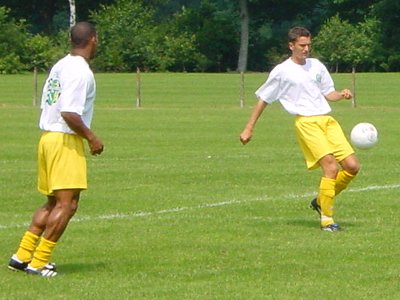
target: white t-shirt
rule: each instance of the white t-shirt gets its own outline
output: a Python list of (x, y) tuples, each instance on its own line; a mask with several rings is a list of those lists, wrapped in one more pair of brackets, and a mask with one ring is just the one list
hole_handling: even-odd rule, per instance
[(278, 100), (287, 111), (291, 114), (305, 116), (323, 115), (328, 113), (332, 110), (324, 96), (335, 90), (333, 81), (325, 66), (319, 60), (312, 58), (306, 59), (306, 63), (303, 65), (296, 64), (289, 58), (274, 68), (269, 75), (267, 80), (255, 93), (258, 98), (268, 103), (271, 103)]
[(79, 114), (86, 126), (90, 128), (93, 114), (93, 108), (95, 97), (95, 92), (96, 88), (94, 76), (88, 64), (83, 57), (69, 54), (57, 62), (52, 68), (44, 86), (41, 102), (41, 107), (42, 111), (39, 123), (39, 128), (45, 131), (60, 132), (73, 134), (74, 133), (68, 126), (62, 117), (60, 112), (73, 112)]

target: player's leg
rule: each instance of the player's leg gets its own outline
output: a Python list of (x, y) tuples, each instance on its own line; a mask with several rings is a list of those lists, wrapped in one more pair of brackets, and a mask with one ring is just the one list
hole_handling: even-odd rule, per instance
[(80, 189), (72, 189), (70, 190), (59, 190), (54, 192), (54, 197), (56, 202), (55, 206), (48, 217), (46, 228), (45, 232), (43, 233), (43, 237), (56, 243), (63, 233), (73, 215), (76, 213), (80, 196)]
[(347, 187), (350, 182), (357, 174), (360, 168), (360, 165), (352, 147), (348, 141), (339, 123), (332, 117), (327, 128), (327, 135), (331, 143), (334, 156), (341, 166), (341, 169), (338, 173), (336, 177), (335, 195), (337, 195), (343, 190)]
[(41, 239), (33, 255), (33, 258), (29, 266), (34, 269), (40, 269), (49, 263), (52, 252), (57, 242), (65, 230), (70, 220), (77, 210), (80, 192), (77, 188), (72, 190), (62, 190), (54, 191), (55, 204), (47, 218), (46, 226)]
[(303, 117), (298, 116), (295, 121), (296, 135), (306, 161), (308, 169), (311, 170), (320, 167), (322, 170), (322, 175), (317, 198), (311, 201), (311, 207), (317, 211), (321, 217), (321, 228), (324, 228), (333, 224), (333, 209), (335, 190), (335, 180), (338, 170), (337, 162), (332, 152), (330, 141), (327, 138), (325, 129), (326, 129), (330, 121), (331, 117), (327, 116)]
[(55, 200), (53, 196), (48, 196), (48, 201), (42, 206), (37, 209), (33, 215), (31, 224), (28, 229), (23, 236), (16, 253), (13, 258), (15, 260), (24, 263), (28, 263), (32, 260), (32, 256), (35, 249), (38, 241), (40, 237), (44, 231), (46, 226), (48, 217), (53, 208), (55, 204)]
[(325, 156), (320, 159), (319, 164), (322, 170), (323, 175), (320, 182), (318, 198), (318, 203), (321, 208), (321, 228), (326, 228), (326, 227), (335, 223), (333, 219), (333, 213), (335, 198), (335, 193), (336, 177), (338, 173), (338, 168), (336, 160), (333, 155), (330, 154)]
[(353, 180), (358, 173), (360, 169), (360, 165), (358, 160), (355, 154), (351, 154), (341, 161), (340, 164), (342, 168), (343, 169), (338, 172), (338, 174), (336, 178), (335, 195), (337, 195), (342, 191), (347, 188), (348, 184)]
[(38, 236), (41, 236), (45, 229), (47, 222), (48, 217), (54, 207), (56, 202), (54, 196), (47, 196), (48, 201), (42, 206), (37, 209), (32, 218), (32, 221), (28, 229), (31, 232)]
[(46, 221), (46, 225), (38, 246), (35, 251), (30, 266), (36, 269), (41, 268), (47, 264), (56, 243), (63, 233), (69, 221), (74, 214), (77, 208), (81, 190), (87, 188), (87, 183), (86, 160), (84, 154), (83, 140), (79, 136), (55, 132), (51, 132), (43, 135), (40, 142), (39, 153), (40, 170), (38, 179), (38, 187), (40, 191), (52, 197), (54, 206), (48, 215)]

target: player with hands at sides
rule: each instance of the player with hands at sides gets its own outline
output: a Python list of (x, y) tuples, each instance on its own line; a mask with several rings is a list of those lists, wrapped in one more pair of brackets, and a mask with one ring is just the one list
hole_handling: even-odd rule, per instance
[(57, 275), (55, 265), (49, 262), (53, 250), (77, 209), (81, 191), (87, 189), (87, 168), (84, 150), (84, 139), (88, 144), (92, 155), (102, 154), (104, 147), (102, 140), (90, 129), (93, 113), (96, 90), (95, 79), (89, 65), (90, 60), (94, 57), (97, 45), (97, 34), (93, 25), (87, 22), (79, 22), (71, 28), (70, 37), (72, 49), (68, 55), (58, 61), (52, 68), (43, 88), (39, 126), (43, 132), (40, 139), (38, 149), (38, 191), (47, 196), (47, 202), (36, 210), (33, 215), (31, 223), (24, 235), (15, 254), (11, 257), (8, 267), (12, 270), (24, 271), (29, 274), (47, 277), (53, 277)]

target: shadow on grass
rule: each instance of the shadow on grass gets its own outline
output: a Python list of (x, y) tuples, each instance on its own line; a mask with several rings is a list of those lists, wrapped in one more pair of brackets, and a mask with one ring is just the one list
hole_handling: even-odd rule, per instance
[(319, 230), (319, 222), (316, 218), (315, 220), (309, 219), (290, 219), (292, 220), (287, 220), (286, 224), (291, 225), (298, 227), (298, 226), (310, 228), (318, 228)]
[[(320, 229), (319, 220), (316, 218), (315, 220), (307, 219), (295, 219), (289, 220), (285, 223), (288, 225), (294, 226), (298, 227), (298, 226), (302, 227)], [(347, 230), (345, 229), (350, 228), (357, 227), (357, 224), (353, 223), (355, 222), (344, 221), (342, 222), (338, 221), (339, 225), (340, 225), (342, 230)]]
[(57, 265), (57, 271), (60, 270), (63, 274), (82, 273), (88, 273), (90, 272), (103, 270), (107, 269), (107, 264), (102, 262), (99, 262), (95, 263), (72, 263), (68, 264)]

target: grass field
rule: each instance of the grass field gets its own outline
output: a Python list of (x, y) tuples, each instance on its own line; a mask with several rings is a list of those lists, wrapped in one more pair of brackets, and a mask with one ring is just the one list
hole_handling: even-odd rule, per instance
[[(346, 134), (359, 121), (373, 122), (379, 130), (379, 144), (371, 150), (357, 152), (362, 165), (360, 176), (337, 199), (336, 220), (345, 229), (335, 235), (320, 231), (317, 214), (308, 208), (319, 181), (320, 171), (307, 171), (293, 133), (293, 119), (276, 104), (267, 108), (257, 126), (252, 142), (244, 147), (239, 142), (239, 135), (250, 114), (254, 102), (253, 91), (266, 79), (266, 74), (246, 74), (246, 104), (244, 108), (239, 107), (239, 75), (235, 74), (142, 74), (142, 108), (136, 108), (136, 83), (134, 74), (96, 74), (98, 93), (93, 128), (106, 144), (104, 155), (89, 158), (89, 190), (83, 193), (79, 210), (58, 245), (52, 258), (58, 265), (61, 275), (51, 280), (8, 271), (6, 266), (30, 220), (33, 210), (45, 200), (36, 190), (36, 145), (40, 133), (37, 127), (39, 108), (32, 106), (32, 75), (0, 75), (0, 199), (0, 259), (3, 263), (0, 273), (0, 299), (336, 299), (399, 299), (399, 212), (400, 184), (398, 167), (400, 74), (357, 74), (357, 108), (344, 101), (332, 104), (333, 114), (341, 123)], [(352, 85), (349, 74), (334, 74), (336, 87), (340, 89)], [(45, 78), (42, 74), (39, 79), (40, 86)]]

